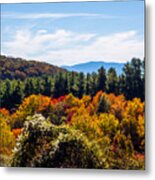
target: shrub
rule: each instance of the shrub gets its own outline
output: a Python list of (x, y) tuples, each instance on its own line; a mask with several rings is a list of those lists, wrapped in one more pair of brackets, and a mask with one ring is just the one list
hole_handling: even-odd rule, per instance
[(64, 125), (62, 126), (56, 126), (52, 124), (46, 119), (40, 115), (36, 115), (28, 118), (30, 119), (25, 122), (24, 128), (21, 135), (18, 140), (18, 142), (14, 150), (13, 157), (11, 161), (11, 166), (18, 167), (51, 167), (74, 168), (102, 168), (105, 164), (101, 157), (100, 159), (101, 154), (97, 146), (92, 145), (83, 134), (79, 131), (73, 130)]

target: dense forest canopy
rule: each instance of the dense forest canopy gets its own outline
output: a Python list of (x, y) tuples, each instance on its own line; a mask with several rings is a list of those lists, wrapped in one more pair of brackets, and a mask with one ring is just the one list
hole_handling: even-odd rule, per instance
[(87, 73), (86, 75), (82, 72), (70, 72), (60, 68), (44, 63), (0, 56), (0, 124), (0, 154), (0, 165), (19, 167), (53, 167), (76, 168), (133, 169), (144, 169), (145, 137), (144, 119), (145, 97), (145, 61), (135, 58), (125, 64), (121, 75), (117, 75), (116, 69), (110, 68), (107, 72), (103, 66), (99, 68), (97, 73)]
[[(47, 96), (39, 95), (31, 95), (23, 100), (23, 101), (17, 110), (11, 114), (4, 108), (0, 109), (0, 121), (1, 137), (0, 150), (1, 154), (0, 163), (7, 163), (12, 166), (17, 167), (50, 167), (79, 168), (130, 169), (144, 169), (145, 134), (144, 127), (144, 103), (137, 98), (127, 101), (123, 95), (116, 96), (113, 94), (107, 94), (100, 91), (92, 97), (85, 95), (80, 99), (70, 94), (56, 98), (51, 98)], [(12, 152), (13, 147), (14, 148), (13, 155)]]
[(144, 94), (145, 88), (144, 82), (145, 84), (144, 65), (145, 67), (144, 60), (134, 58), (129, 62), (125, 64), (122, 74), (118, 76), (114, 68), (110, 68), (107, 73), (103, 66), (98, 71), (98, 73), (87, 73), (86, 76), (83, 72), (79, 73), (73, 72), (69, 72), (63, 69), (44, 63), (32, 61), (28, 61), (20, 59), (10, 58), (1, 55), (0, 62), (1, 63), (0, 70), (0, 107), (4, 107), (11, 110), (12, 109), (17, 108), (24, 98), (32, 94), (40, 94), (56, 98), (71, 93), (75, 96), (81, 98), (84, 94), (92, 96), (101, 90), (107, 93), (113, 93), (116, 95), (123, 94), (127, 99), (131, 99), (135, 97), (139, 97), (144, 102)]

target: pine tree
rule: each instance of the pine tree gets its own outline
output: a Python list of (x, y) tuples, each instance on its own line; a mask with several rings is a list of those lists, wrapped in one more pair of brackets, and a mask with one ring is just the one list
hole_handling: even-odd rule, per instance
[(86, 82), (86, 94), (89, 95), (91, 94), (91, 77), (90, 73), (87, 73)]
[(68, 73), (65, 74), (64, 85), (64, 94), (66, 95), (70, 93), (69, 84)]
[(24, 95), (22, 89), (22, 85), (20, 81), (17, 81), (17, 83), (14, 90), (13, 91), (10, 98), (10, 109), (13, 108), (14, 108), (18, 107), (21, 103), (23, 99)]
[(85, 78), (84, 73), (80, 72), (78, 82), (78, 97), (80, 98), (84, 95), (85, 91)]
[(92, 77), (91, 86), (91, 96), (94, 96), (96, 94), (97, 90), (97, 81), (98, 77), (96, 73), (94, 71), (91, 76)]
[(127, 63), (124, 67), (123, 72), (124, 70), (125, 80), (125, 85), (124, 92), (125, 96), (127, 99), (131, 99), (135, 97), (138, 97), (142, 99), (144, 89), (140, 89), (142, 88), (142, 63), (140, 59), (133, 58), (130, 63)]
[(34, 89), (32, 79), (27, 79), (25, 83), (25, 86), (24, 91), (25, 97), (29, 96), (29, 95), (33, 94)]
[(12, 89), (10, 80), (7, 79), (4, 84), (4, 89), (5, 87), (3, 99), (1, 101), (1, 106), (7, 108), (5, 109), (10, 109), (10, 101), (11, 93)]
[(65, 81), (62, 73), (61, 72), (57, 75), (56, 76), (54, 86), (54, 97), (57, 97), (55, 98), (65, 95), (64, 89), (65, 87)]
[(114, 68), (110, 68), (108, 71), (107, 76), (106, 87), (106, 91), (109, 93), (113, 93), (118, 94), (118, 81), (117, 74)]
[(98, 71), (98, 77), (97, 86), (97, 90), (100, 91), (100, 90), (105, 91), (106, 89), (106, 71), (103, 67), (103, 65)]
[(51, 83), (50, 79), (46, 76), (44, 78), (44, 88), (43, 95), (47, 96), (51, 96)]
[(71, 73), (70, 82), (70, 91), (73, 95), (77, 96), (78, 87), (77, 84), (76, 77), (76, 73), (72, 71)]

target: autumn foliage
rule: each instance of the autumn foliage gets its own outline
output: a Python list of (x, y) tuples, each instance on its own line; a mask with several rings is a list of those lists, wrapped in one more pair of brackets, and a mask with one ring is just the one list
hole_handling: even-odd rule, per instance
[[(101, 91), (100, 91), (93, 97), (85, 95), (80, 99), (70, 94), (60, 97), (56, 99), (41, 95), (32, 95), (26, 98), (15, 112), (11, 114), (5, 109), (0, 109), (0, 118), (3, 128), (1, 128), (1, 137), (0, 150), (6, 153), (6, 148), (10, 154), (15, 146), (16, 152), (13, 153), (12, 166), (43, 166), (54, 167), (54, 161), (55, 163), (55, 167), (79, 167), (123, 169), (144, 169), (145, 134), (144, 123), (144, 103), (139, 98), (135, 98), (132, 100), (126, 100), (124, 96), (122, 95), (117, 96), (113, 94), (107, 94)], [(31, 159), (26, 159), (27, 164), (25, 164), (20, 157), (23, 152), (33, 154), (33, 158), (26, 154), (22, 154)], [(74, 147), (73, 152), (70, 148), (74, 145), (79, 148), (85, 161), (82, 161), (79, 152)], [(43, 153), (47, 154), (50, 152), (52, 153), (50, 157), (47, 155), (46, 161), (40, 158), (37, 162), (37, 157), (43, 157)], [(78, 165), (66, 151), (73, 153), (74, 158), (80, 160)], [(32, 117), (37, 114), (41, 114), (43, 121), (39, 120), (39, 116)], [(62, 149), (60, 152), (55, 143), (58, 143)], [(4, 139), (4, 134), (8, 133), (7, 141)], [(43, 151), (39, 150), (38, 144), (43, 147)], [(89, 163), (88, 155), (89, 153), (92, 158)], [(64, 158), (63, 160), (57, 156), (61, 154)], [(33, 124), (33, 136), (30, 128)], [(54, 134), (50, 134), (50, 128), (52, 129)], [(29, 146), (33, 146), (33, 150), (30, 150)], [(42, 134), (44, 130), (45, 134), (43, 136)], [(16, 146), (14, 141), (18, 142)], [(95, 161), (92, 153), (94, 153)], [(29, 142), (32, 144), (27, 144)]]

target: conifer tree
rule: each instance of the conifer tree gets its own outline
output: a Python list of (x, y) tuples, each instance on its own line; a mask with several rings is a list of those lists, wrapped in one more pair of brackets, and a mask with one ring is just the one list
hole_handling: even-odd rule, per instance
[(97, 86), (97, 90), (100, 91), (100, 90), (105, 91), (106, 89), (106, 71), (103, 66), (98, 70), (98, 77)]

